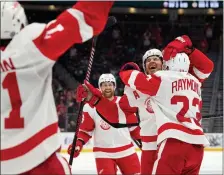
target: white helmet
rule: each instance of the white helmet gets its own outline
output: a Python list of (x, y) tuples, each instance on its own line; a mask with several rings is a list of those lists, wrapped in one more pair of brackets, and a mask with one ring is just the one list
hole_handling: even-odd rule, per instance
[(101, 83), (106, 82), (113, 82), (115, 85), (116, 88), (116, 82), (115, 78), (112, 74), (108, 73), (109, 74), (103, 74), (99, 77), (98, 86), (100, 88)]
[(151, 49), (147, 51), (146, 51), (143, 57), (142, 58), (142, 64), (145, 74), (146, 72), (145, 67), (145, 63), (147, 58), (153, 56), (158, 56), (161, 60), (162, 62), (163, 57), (162, 52), (160, 50), (156, 49)]
[(163, 63), (163, 69), (165, 70), (169, 70), (183, 72), (187, 72), (189, 71), (190, 61), (188, 55), (184, 53), (178, 53), (175, 57), (170, 59), (171, 60), (165, 61)]
[(17, 2), (3, 2), (5, 1), (1, 2), (1, 39), (9, 39), (13, 38), (15, 34), (19, 33), (23, 26), (25, 27), (28, 23), (27, 24), (27, 20), (23, 7)]

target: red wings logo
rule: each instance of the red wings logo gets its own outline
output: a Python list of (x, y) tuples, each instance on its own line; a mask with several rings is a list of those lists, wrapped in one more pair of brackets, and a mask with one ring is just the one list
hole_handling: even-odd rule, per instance
[(104, 130), (109, 130), (111, 126), (103, 120), (100, 120), (100, 127)]
[(147, 98), (144, 104), (145, 104), (146, 108), (146, 110), (150, 113), (154, 113), (154, 112), (151, 105), (150, 98)]

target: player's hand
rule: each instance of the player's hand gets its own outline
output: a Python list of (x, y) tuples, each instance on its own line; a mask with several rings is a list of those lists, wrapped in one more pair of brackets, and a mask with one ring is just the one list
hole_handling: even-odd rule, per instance
[(76, 95), (76, 101), (79, 102), (80, 102), (86, 99), (88, 95), (88, 91), (86, 87), (82, 84), (83, 85), (79, 85), (77, 88)]
[(85, 80), (83, 85), (79, 85), (77, 89), (76, 101), (79, 102), (83, 101), (83, 100), (92, 106), (95, 106), (98, 101), (99, 101), (102, 96), (102, 93), (96, 88), (92, 86), (89, 82)]
[[(73, 155), (74, 158), (78, 157), (83, 147), (83, 142), (78, 139), (76, 144), (75, 148), (74, 157)], [(72, 143), (71, 145), (69, 145), (67, 152), (70, 156), (72, 148)]]
[(167, 61), (172, 58), (176, 56), (177, 53), (179, 53), (183, 52), (189, 55), (190, 54), (193, 52), (194, 48), (192, 44), (192, 42), (188, 36), (186, 35), (181, 36), (174, 39), (176, 40), (171, 41), (165, 48), (163, 51), (163, 60), (166, 61)]
[(132, 70), (136, 70), (140, 71), (140, 69), (138, 65), (136, 63), (132, 62), (127, 62), (129, 63), (124, 64), (120, 70), (121, 71)]

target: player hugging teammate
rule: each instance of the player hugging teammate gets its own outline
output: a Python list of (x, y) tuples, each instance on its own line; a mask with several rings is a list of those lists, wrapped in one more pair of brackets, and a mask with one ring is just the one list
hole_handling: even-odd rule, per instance
[[(208, 145), (209, 143), (204, 134), (201, 125), (201, 109), (202, 105), (201, 92), (201, 85), (206, 78), (208, 78), (213, 69), (213, 62), (199, 50), (193, 47), (192, 43), (189, 37), (185, 35), (175, 39), (167, 45), (162, 54), (159, 50), (155, 49), (147, 51), (143, 57), (143, 66), (145, 73), (144, 75), (135, 63), (131, 62), (124, 65), (121, 69), (119, 74), (122, 81), (125, 85), (124, 95), (121, 98), (120, 103), (114, 103), (106, 99), (101, 92), (96, 89), (88, 82), (78, 88), (78, 92), (88, 92), (88, 96), (82, 95), (86, 102), (94, 106), (99, 116), (111, 125), (117, 128), (136, 124), (138, 120), (129, 119), (130, 113), (130, 109), (135, 107), (140, 117), (140, 134), (142, 141), (141, 174), (198, 174), (199, 172), (204, 152), (204, 146)], [(125, 112), (126, 120), (122, 120), (119, 114), (120, 109)], [(92, 100), (93, 98), (98, 100)]]

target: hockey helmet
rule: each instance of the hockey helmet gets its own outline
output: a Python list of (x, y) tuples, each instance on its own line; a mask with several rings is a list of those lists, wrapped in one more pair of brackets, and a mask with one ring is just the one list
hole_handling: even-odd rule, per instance
[(160, 50), (156, 49), (151, 49), (147, 51), (146, 51), (142, 58), (142, 65), (145, 73), (146, 73), (146, 69), (145, 65), (147, 58), (151, 57), (152, 56), (158, 56), (161, 60), (162, 62), (163, 57), (162, 52)]
[(183, 72), (187, 72), (189, 71), (190, 61), (188, 55), (184, 53), (178, 53), (175, 57), (170, 59), (171, 60), (165, 61), (163, 63), (163, 69), (165, 70), (169, 70)]
[(26, 16), (23, 8), (20, 4), (19, 2), (3, 2), (5, 1), (1, 2), (1, 39), (10, 39), (14, 37), (14, 35), (18, 34), (22, 28), (26, 26), (28, 24)]
[(115, 86), (116, 89), (116, 80), (114, 76), (112, 74), (108, 73), (107, 74), (103, 74), (99, 77), (98, 86), (100, 88), (101, 83), (106, 82), (113, 82)]

